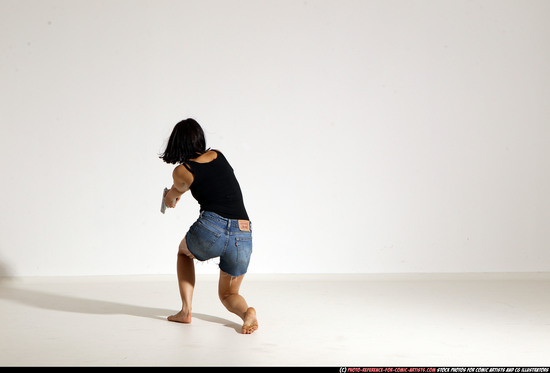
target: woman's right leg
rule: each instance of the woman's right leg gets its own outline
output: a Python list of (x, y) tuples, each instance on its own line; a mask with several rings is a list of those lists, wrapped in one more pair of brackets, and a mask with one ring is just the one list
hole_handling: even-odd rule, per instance
[(192, 300), (195, 283), (195, 271), (193, 259), (194, 258), (188, 249), (185, 238), (181, 242), (178, 250), (177, 267), (178, 284), (182, 301), (182, 307), (181, 311), (174, 315), (168, 317), (168, 320), (183, 323), (191, 323), (191, 312)]

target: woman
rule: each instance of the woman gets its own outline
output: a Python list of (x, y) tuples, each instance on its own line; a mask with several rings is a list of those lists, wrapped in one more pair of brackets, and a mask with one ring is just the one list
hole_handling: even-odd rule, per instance
[(167, 317), (169, 321), (191, 323), (192, 299), (195, 281), (194, 259), (202, 261), (216, 257), (220, 257), (219, 297), (224, 306), (243, 320), (242, 333), (249, 334), (259, 328), (255, 309), (248, 306), (245, 300), (239, 293), (239, 289), (249, 264), (252, 247), (251, 225), (244, 204), (241, 190), (232, 168), (222, 153), (217, 150), (206, 149), (204, 133), (200, 125), (193, 119), (186, 119), (176, 125), (171, 134), (165, 152), (159, 157), (169, 164), (179, 164), (173, 172), (173, 186), (166, 194), (164, 202), (169, 208), (174, 208), (184, 192), (189, 190), (200, 205), (200, 217), (190, 228), (179, 246), (177, 262), (177, 273), (182, 305), (181, 311), (174, 315)]

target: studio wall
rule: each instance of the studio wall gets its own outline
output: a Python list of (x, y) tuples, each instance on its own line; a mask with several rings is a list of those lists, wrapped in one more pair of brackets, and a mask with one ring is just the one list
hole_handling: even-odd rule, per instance
[[(161, 189), (171, 185), (172, 168), (157, 158), (177, 121), (191, 116), (204, 126), (208, 146), (222, 150), (236, 171), (254, 227), (254, 251), (249, 273), (537, 272), (550, 270), (550, 24), (549, 1), (359, 1), (283, 0), (117, 1), (1, 0), (0, 5), (0, 161), (3, 179), (0, 185), (0, 274), (15, 276), (52, 276), (174, 273), (177, 246), (200, 209), (190, 194), (183, 197), (177, 208), (160, 215)], [(197, 264), (197, 273), (217, 273), (216, 262)]]

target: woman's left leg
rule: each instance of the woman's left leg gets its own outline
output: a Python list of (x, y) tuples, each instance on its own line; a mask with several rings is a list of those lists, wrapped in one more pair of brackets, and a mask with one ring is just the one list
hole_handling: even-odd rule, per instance
[(234, 277), (220, 270), (219, 287), (219, 297), (225, 307), (231, 312), (237, 315), (243, 320), (242, 333), (245, 334), (250, 334), (259, 328), (255, 309), (253, 307), (249, 307), (246, 301), (239, 293), (240, 286), (245, 275)]

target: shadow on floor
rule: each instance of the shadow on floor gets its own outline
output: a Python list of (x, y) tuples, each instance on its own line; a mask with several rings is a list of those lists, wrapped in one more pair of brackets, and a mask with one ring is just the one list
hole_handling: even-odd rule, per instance
[[(10, 286), (8, 281), (0, 281), (0, 298), (43, 309), (67, 312), (88, 314), (107, 315), (119, 314), (156, 319), (166, 321), (167, 316), (176, 313), (173, 310), (134, 305), (102, 300), (97, 300), (79, 297), (63, 295), (47, 292), (33, 290)], [(204, 321), (216, 323), (231, 328), (240, 333), (241, 331), (241, 326), (235, 322), (215, 316), (198, 313), (193, 313), (193, 318), (197, 318)]]

